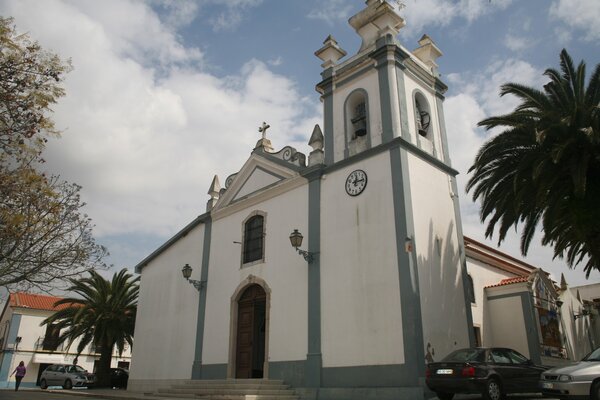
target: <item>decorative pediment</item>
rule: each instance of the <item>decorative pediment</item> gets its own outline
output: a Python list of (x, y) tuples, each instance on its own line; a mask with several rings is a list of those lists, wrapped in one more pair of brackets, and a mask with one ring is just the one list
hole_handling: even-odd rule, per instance
[(276, 153), (265, 152), (261, 150), (255, 150), (239, 172), (231, 175), (226, 179), (225, 188), (220, 190), (220, 197), (213, 209), (217, 210), (250, 197), (257, 196), (271, 188), (282, 184), (287, 180), (298, 176), (300, 170), (305, 169), (305, 155), (288, 146)]

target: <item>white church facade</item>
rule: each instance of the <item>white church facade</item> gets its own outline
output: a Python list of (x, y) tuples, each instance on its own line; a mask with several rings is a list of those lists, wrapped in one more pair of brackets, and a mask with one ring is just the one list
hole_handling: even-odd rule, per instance
[[(397, 42), (396, 35), (405, 22), (385, 0), (368, 0), (365, 8), (348, 21), (363, 39), (359, 53), (341, 60), (346, 54), (330, 35), (316, 54), (323, 62), (322, 80), (317, 85), (324, 109), (323, 127), (316, 126), (308, 144), (314, 149), (307, 157), (288, 146), (275, 152), (267, 136), (268, 125), (262, 124), (262, 136), (246, 163), (221, 186), (216, 176), (210, 188), (207, 211), (136, 266), (141, 282), (134, 351), (129, 384), (130, 390), (145, 390), (183, 380), (254, 378), (283, 380), (304, 397), (324, 399), (423, 398), (426, 356), (431, 347), (440, 355), (475, 343), (467, 285), (466, 263), (455, 177), (458, 173), (451, 167), (443, 115), (444, 83), (440, 80), (435, 59), (442, 54), (427, 35), (419, 41), (420, 47), (411, 52)], [(193, 288), (180, 274), (185, 265), (190, 277)], [(302, 245), (289, 244), (302, 236)]]

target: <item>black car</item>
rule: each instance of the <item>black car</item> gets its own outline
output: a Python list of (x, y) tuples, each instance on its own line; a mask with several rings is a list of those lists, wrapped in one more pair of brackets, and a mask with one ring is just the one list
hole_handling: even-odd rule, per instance
[(110, 373), (110, 381), (111, 387), (116, 388), (126, 388), (128, 380), (129, 372), (127, 369), (121, 368), (111, 368)]
[(441, 361), (428, 364), (426, 375), (426, 382), (428, 387), (435, 392), (440, 400), (451, 400), (455, 394), (482, 394), (485, 400), (501, 400), (506, 393), (535, 393), (539, 392), (538, 384), (541, 374), (546, 368), (535, 365), (524, 356), (514, 350), (506, 348), (467, 348), (454, 351)]

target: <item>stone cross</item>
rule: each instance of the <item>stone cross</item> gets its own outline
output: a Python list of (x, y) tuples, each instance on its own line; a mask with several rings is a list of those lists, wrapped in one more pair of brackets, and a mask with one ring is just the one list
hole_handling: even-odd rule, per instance
[(399, 11), (405, 8), (406, 7), (406, 3), (405, 5), (402, 1), (399, 0), (396, 0), (396, 4), (398, 8)]
[(262, 126), (257, 130), (261, 133), (262, 133), (262, 139), (265, 139), (266, 137), (266, 132), (269, 127), (270, 129), (270, 125), (266, 124), (266, 122), (263, 122)]

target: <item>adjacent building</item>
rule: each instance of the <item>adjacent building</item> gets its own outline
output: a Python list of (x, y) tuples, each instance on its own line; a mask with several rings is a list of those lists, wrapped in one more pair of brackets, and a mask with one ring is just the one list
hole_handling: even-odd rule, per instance
[[(93, 347), (87, 347), (80, 356), (76, 357), (77, 341), (68, 349), (65, 344), (58, 343), (58, 336), (60, 332), (52, 325), (41, 325), (42, 321), (60, 309), (67, 306), (63, 305), (55, 307), (54, 304), (62, 298), (58, 297), (19, 292), (10, 294), (0, 317), (0, 387), (14, 387), (15, 378), (10, 376), (18, 364), (23, 360), (28, 371), (20, 386), (29, 387), (39, 386), (39, 377), (47, 366), (56, 363), (64, 363), (71, 364), (77, 359), (76, 363), (89, 371), (94, 371), (96, 363), (100, 356)], [(127, 348), (122, 355), (114, 354), (112, 362), (113, 367), (129, 368), (131, 356), (131, 349)]]

